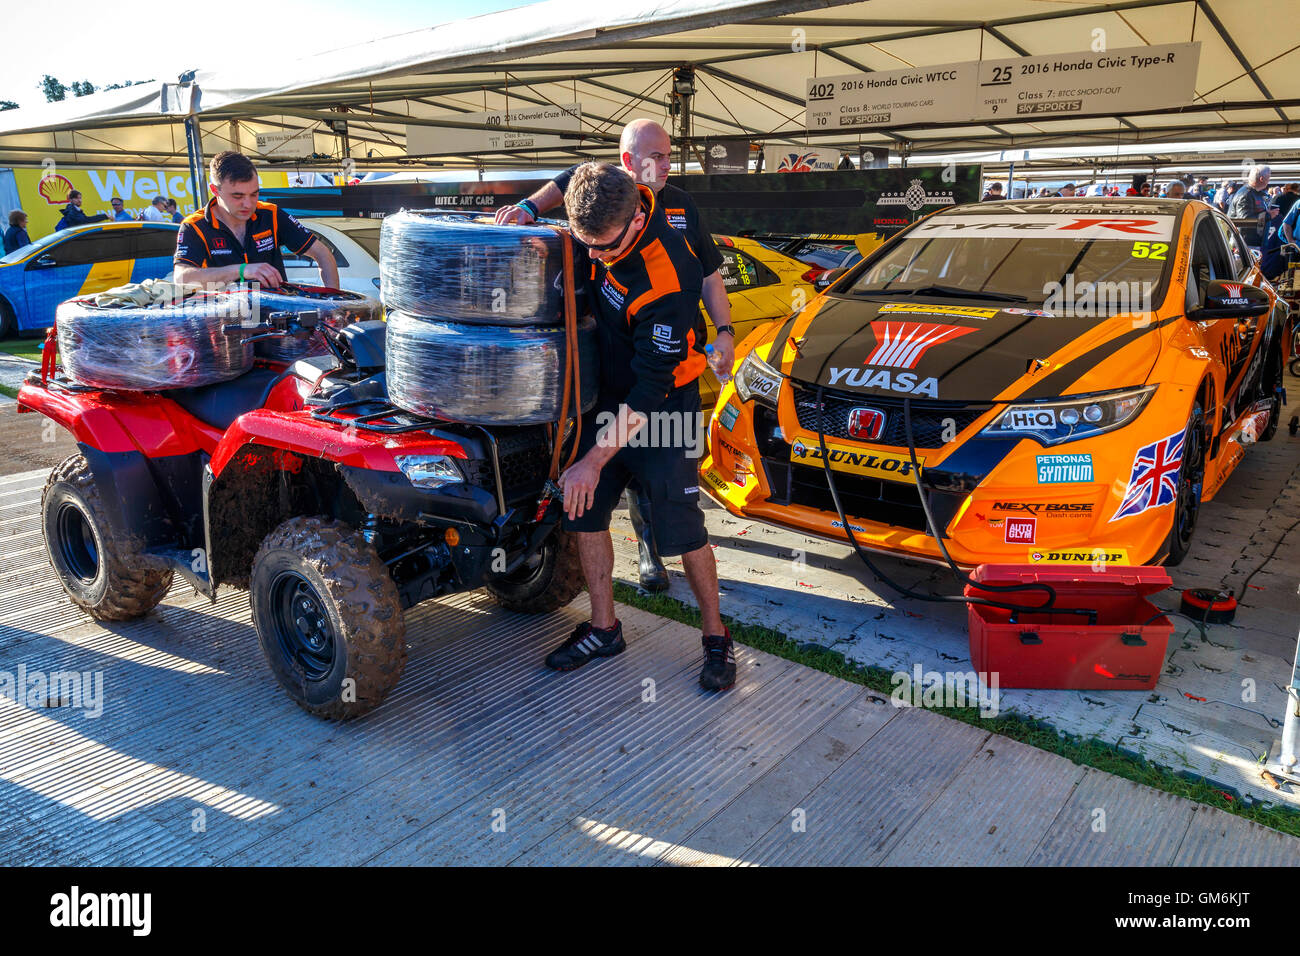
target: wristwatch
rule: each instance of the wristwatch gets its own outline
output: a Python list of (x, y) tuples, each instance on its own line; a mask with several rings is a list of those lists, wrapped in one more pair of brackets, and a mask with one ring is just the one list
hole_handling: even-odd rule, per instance
[(735, 333), (734, 327), (729, 324), (717, 327), (716, 332), (718, 336), (724, 333), (731, 333), (734, 339)]

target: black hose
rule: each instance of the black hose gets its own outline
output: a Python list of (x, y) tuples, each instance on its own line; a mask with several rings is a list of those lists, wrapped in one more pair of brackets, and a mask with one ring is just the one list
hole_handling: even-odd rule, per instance
[[(1049, 599), (1041, 606), (1032, 607), (961, 595), (936, 595), (915, 591), (892, 580), (873, 563), (857, 540), (838, 493), (830, 466), (830, 454), (825, 440), (824, 425), (819, 425), (818, 434), (823, 466), (831, 496), (850, 542), (856, 554), (877, 578), (902, 595), (917, 600), (940, 603), (962, 603), (996, 607), (1016, 613), (1054, 611), (1065, 613), (1094, 614), (1086, 609), (1058, 609), (1054, 607), (1055, 591), (1050, 585), (1035, 583), (1023, 585), (988, 585), (966, 579), (973, 587), (989, 591), (1045, 590)], [(965, 577), (952, 560), (937, 533), (921, 485), (910, 421), (910, 399), (904, 399), (905, 426), (917, 487), (930, 532), (939, 543), (941, 552), (955, 575)], [(824, 386), (817, 386), (817, 405), (824, 408)]]

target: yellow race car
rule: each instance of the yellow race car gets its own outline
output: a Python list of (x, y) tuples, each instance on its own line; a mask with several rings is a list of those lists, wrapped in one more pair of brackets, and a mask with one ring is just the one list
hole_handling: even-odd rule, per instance
[(1282, 332), (1286, 311), (1232, 224), (1209, 205), (1191, 201), (1128, 198), (1009, 201), (954, 207), (924, 218), (885, 243), (800, 311), (755, 330), (738, 346), (735, 380), (723, 388), (711, 422), (701, 484), (729, 511), (818, 536), (845, 541), (847, 529), (867, 549), (935, 561), (942, 557), (920, 499), (958, 564), (1178, 563), (1187, 552), (1201, 502), (1212, 498), (1254, 441), (1273, 437), (1282, 402)]
[[(714, 240), (724, 260), (720, 268), (731, 309), (736, 343), (740, 342), (758, 326), (787, 315), (811, 300), (816, 294), (811, 283), (810, 266), (752, 239), (714, 235)], [(707, 411), (712, 409), (717, 399), (720, 386), (711, 368), (706, 370), (699, 379), (702, 407)], [(711, 342), (714, 335), (711, 323), (706, 320)]]

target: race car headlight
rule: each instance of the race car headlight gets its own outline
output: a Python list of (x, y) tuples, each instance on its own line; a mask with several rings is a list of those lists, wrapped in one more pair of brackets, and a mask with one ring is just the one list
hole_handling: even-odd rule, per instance
[(1015, 438), (1030, 438), (1046, 446), (1087, 438), (1122, 427), (1138, 415), (1155, 390), (1155, 385), (1139, 388), (1075, 397), (1059, 401), (1011, 405), (981, 431), (980, 437)]
[(446, 456), (412, 455), (395, 456), (395, 460), (399, 468), (412, 485), (423, 488), (437, 488), (447, 484), (460, 483), (464, 480), (452, 459)]
[(759, 358), (755, 349), (748, 354), (735, 375), (735, 383), (736, 391), (742, 401), (748, 402), (752, 400), (776, 408), (783, 377), (780, 373)]

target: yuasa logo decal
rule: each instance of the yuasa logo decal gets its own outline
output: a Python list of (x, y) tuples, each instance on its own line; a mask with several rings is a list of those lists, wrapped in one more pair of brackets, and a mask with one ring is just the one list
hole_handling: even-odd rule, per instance
[(1178, 491), (1177, 477), (1181, 462), (1185, 433), (1180, 431), (1164, 439), (1142, 447), (1136, 453), (1126, 493), (1119, 507), (1111, 521), (1142, 513), (1151, 508), (1162, 506), (1174, 502)]
[(915, 369), (925, 352), (936, 345), (954, 340), (976, 330), (967, 327), (910, 322), (872, 322), (871, 326), (878, 343), (863, 365), (901, 369)]
[(913, 372), (892, 372), (887, 369), (859, 368), (832, 368), (829, 372), (831, 385), (842, 384), (853, 387), (882, 389), (937, 398), (938, 394), (937, 378), (933, 377), (920, 378)]
[(1027, 543), (1032, 544), (1036, 543), (1036, 519), (1032, 517), (1008, 517), (1005, 521), (1005, 533), (1004, 542), (1009, 543)]

